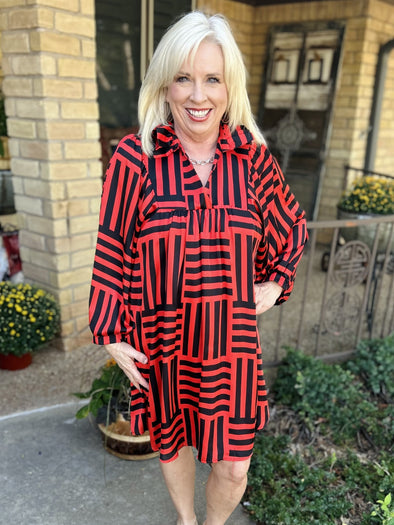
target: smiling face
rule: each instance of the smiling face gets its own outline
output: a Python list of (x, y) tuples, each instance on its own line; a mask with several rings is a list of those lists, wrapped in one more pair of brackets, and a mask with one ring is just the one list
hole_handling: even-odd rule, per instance
[(227, 90), (224, 80), (224, 60), (222, 51), (219, 45), (209, 41), (203, 41), (198, 48), (192, 65), (190, 58), (184, 62), (167, 90), (166, 100), (169, 104), (174, 121), (175, 131), (181, 141), (183, 137), (189, 141), (201, 142), (206, 141), (216, 141), (219, 133), (219, 125), (227, 106)]

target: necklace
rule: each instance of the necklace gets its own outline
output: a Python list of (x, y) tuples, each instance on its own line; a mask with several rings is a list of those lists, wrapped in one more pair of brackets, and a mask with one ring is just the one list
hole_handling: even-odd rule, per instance
[(213, 163), (215, 156), (215, 154), (214, 153), (211, 157), (205, 160), (196, 160), (189, 157), (189, 159), (192, 164), (192, 165), (205, 166), (205, 165)]

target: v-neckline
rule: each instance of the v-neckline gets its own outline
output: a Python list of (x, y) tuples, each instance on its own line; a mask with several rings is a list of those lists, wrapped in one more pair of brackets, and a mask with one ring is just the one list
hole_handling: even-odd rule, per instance
[(200, 176), (197, 171), (193, 165), (193, 170), (200, 183), (202, 188), (204, 189), (208, 188), (208, 190), (210, 185), (209, 183), (213, 173), (214, 164), (212, 164), (208, 176), (205, 181), (205, 184)]

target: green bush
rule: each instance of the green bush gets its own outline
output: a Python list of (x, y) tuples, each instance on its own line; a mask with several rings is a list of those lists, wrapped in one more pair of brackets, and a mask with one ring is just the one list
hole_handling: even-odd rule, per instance
[[(354, 451), (348, 450), (335, 462), (335, 472), (342, 480), (346, 485), (347, 490), (350, 500), (354, 501), (356, 497), (361, 498), (366, 502), (372, 502), (383, 497), (391, 490), (394, 485), (394, 457), (390, 453), (383, 451), (379, 454), (375, 461), (360, 461), (360, 459)], [(361, 522), (364, 525), (369, 525), (381, 523), (377, 518), (371, 518), (370, 512), (366, 512)]]
[(299, 455), (291, 453), (289, 447), (289, 438), (282, 436), (275, 437), (262, 434), (256, 437), (254, 452), (248, 477), (248, 488), (244, 497), (244, 505), (255, 521), (267, 525), (303, 525), (307, 524), (326, 525), (333, 525), (335, 521), (348, 512), (352, 505), (346, 497), (346, 490), (344, 486), (340, 486), (336, 475), (328, 469), (308, 466)]
[[(304, 525), (308, 524), (331, 525), (357, 520), (360, 525), (394, 525), (392, 503), (389, 499), (394, 485), (394, 457), (392, 453), (394, 431), (393, 376), (393, 348), (394, 336), (382, 340), (364, 341), (359, 345), (355, 359), (344, 365), (330, 365), (297, 351), (289, 349), (286, 357), (279, 369), (273, 389), (276, 404), (286, 405), (293, 410), (285, 409), (286, 414), (300, 431), (292, 434), (294, 439), (300, 440), (298, 444), (290, 444), (290, 436), (271, 436), (269, 430), (257, 436), (251, 464), (248, 487), (243, 503), (251, 515), (260, 525)], [(360, 448), (369, 450), (367, 454), (360, 454), (355, 449)], [(307, 430), (309, 444), (305, 446), (305, 434)], [(333, 452), (332, 440), (338, 445)]]
[(351, 372), (360, 377), (367, 389), (377, 396), (381, 397), (384, 401), (389, 403), (394, 401), (394, 334), (383, 339), (377, 339), (361, 341), (358, 345), (355, 358), (348, 362), (347, 367)]
[(394, 525), (394, 509), (392, 503), (392, 497), (390, 492), (382, 500), (378, 500), (373, 509), (371, 516), (379, 519), (382, 525)]
[(311, 523), (328, 524), (340, 523), (334, 519), (347, 517), (355, 511), (355, 502), (358, 501), (359, 525), (382, 525), (377, 515), (371, 517), (371, 511), (377, 508), (372, 502), (384, 499), (394, 485), (394, 456), (388, 452), (381, 451), (374, 461), (367, 461), (367, 457), (358, 455), (350, 449), (334, 452), (329, 456), (323, 448), (309, 446), (303, 449), (305, 460), (299, 455), (290, 453), (290, 437), (282, 435), (272, 437), (264, 432), (257, 437), (249, 475), (248, 488), (244, 498), (244, 504), (253, 519), (265, 525), (290, 524), (304, 525)]
[(344, 442), (350, 443), (361, 436), (372, 446), (387, 447), (390, 443), (390, 434), (392, 426), (392, 407), (379, 407), (369, 399), (360, 383), (350, 370), (345, 370), (339, 365), (329, 365), (313, 357), (307, 356), (298, 351), (290, 349), (278, 370), (278, 374), (273, 389), (276, 401), (289, 406), (295, 411), (312, 434), (318, 429), (324, 434), (329, 434), (335, 443), (340, 444)]

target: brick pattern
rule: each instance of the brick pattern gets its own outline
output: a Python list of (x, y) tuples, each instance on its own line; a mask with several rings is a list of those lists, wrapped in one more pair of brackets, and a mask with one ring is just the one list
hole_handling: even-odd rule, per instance
[[(253, 8), (239, 2), (227, 0), (197, 0), (198, 8), (212, 12), (221, 12), (228, 17), (233, 28), (235, 36), (245, 57), (250, 76), (248, 88), (253, 109), (257, 115), (266, 55), (269, 30), (273, 25), (295, 23), (336, 20), (344, 20), (346, 24), (341, 67), (339, 71), (339, 80), (334, 102), (332, 128), (326, 163), (326, 170), (320, 207), (320, 219), (334, 219), (335, 209), (342, 190), (344, 178), (344, 167), (347, 163), (355, 167), (363, 167), (378, 52), (380, 46), (392, 38), (394, 34), (394, 4), (380, 0), (332, 0), (325, 2), (309, 2), (264, 6)], [(374, 169), (393, 174), (394, 152), (392, 147), (394, 136), (394, 51), (390, 56), (379, 135), (378, 152)]]
[(87, 325), (87, 303), (96, 233), (102, 170), (100, 156), (97, 93), (95, 70), (95, 37), (94, 0), (38, 0), (27, 5), (23, 0), (6, 0), (0, 19), (2, 62), (4, 70), (3, 89), (6, 96), (6, 107), (16, 208), (21, 229), (20, 236), (21, 252), (25, 277), (52, 292), (59, 298), (62, 317), (62, 336), (61, 345), (66, 351), (92, 340)]

